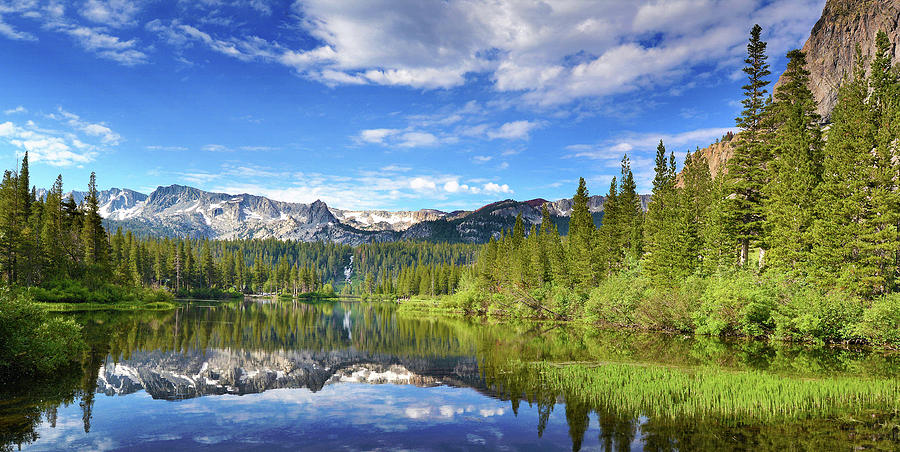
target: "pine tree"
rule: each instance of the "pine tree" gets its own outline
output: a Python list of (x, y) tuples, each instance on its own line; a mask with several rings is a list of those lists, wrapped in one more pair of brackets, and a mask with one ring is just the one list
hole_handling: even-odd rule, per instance
[(43, 221), (41, 229), (41, 241), (43, 245), (42, 249), (45, 261), (47, 263), (49, 276), (54, 277), (64, 277), (67, 266), (64, 262), (65, 257), (63, 243), (64, 239), (63, 226), (63, 214), (61, 205), (63, 188), (60, 174), (45, 197)]
[(825, 287), (840, 287), (865, 296), (868, 292), (863, 281), (875, 273), (875, 269), (868, 266), (865, 260), (866, 245), (863, 239), (866, 230), (872, 221), (872, 212), (870, 208), (871, 174), (876, 162), (872, 152), (875, 142), (876, 129), (873, 112), (867, 106), (868, 88), (864, 62), (858, 49), (858, 63), (852, 80), (845, 82), (839, 90), (838, 101), (832, 114), (832, 125), (828, 132), (822, 180), (818, 192), (817, 217), (813, 227), (814, 279)]
[(677, 238), (673, 246), (671, 263), (673, 280), (680, 281), (699, 270), (704, 262), (704, 240), (703, 233), (707, 228), (712, 227), (709, 215), (710, 207), (713, 203), (713, 183), (706, 158), (698, 151), (693, 154), (686, 155), (682, 177), (683, 186), (676, 191), (675, 209), (673, 213), (674, 231), (673, 236)]
[(623, 259), (623, 255), (621, 231), (620, 209), (618, 195), (617, 179), (613, 177), (611, 181), (609, 190), (604, 203), (602, 222), (596, 233), (596, 239), (597, 245), (594, 250), (596, 266), (595, 273), (604, 277), (617, 270)]
[(678, 239), (676, 232), (673, 228), (675, 205), (675, 174), (674, 169), (667, 165), (666, 149), (661, 139), (657, 148), (656, 158), (655, 175), (653, 182), (653, 189), (644, 226), (644, 240), (646, 253), (644, 257), (644, 269), (654, 282), (661, 285), (672, 280), (668, 267), (672, 260), (671, 251), (671, 242)]
[(643, 212), (641, 200), (636, 190), (636, 185), (628, 156), (626, 155), (622, 158), (621, 183), (617, 199), (620, 230), (623, 249), (631, 259), (639, 259), (643, 253)]
[(595, 283), (592, 261), (594, 232), (595, 228), (588, 206), (589, 195), (584, 178), (580, 178), (578, 188), (573, 198), (573, 208), (570, 220), (568, 239), (568, 246), (569, 268), (575, 286), (581, 289), (588, 289)]
[(804, 53), (798, 50), (791, 50), (787, 55), (789, 62), (783, 77), (785, 83), (776, 90), (773, 108), (774, 133), (773, 142), (773, 156), (768, 168), (768, 183), (763, 187), (765, 230), (770, 251), (769, 261), (772, 265), (801, 275), (811, 251), (812, 244), (809, 231), (814, 219), (814, 210), (818, 200), (816, 191), (822, 177), (823, 144), (815, 101), (809, 87), (809, 74)]
[(101, 265), (105, 263), (106, 244), (105, 239), (105, 233), (102, 224), (102, 219), (99, 214), (99, 206), (97, 197), (96, 180), (96, 176), (93, 171), (90, 176), (87, 194), (85, 198), (83, 207), (84, 218), (81, 233), (81, 238), (83, 246), (85, 263), (89, 266), (94, 265)]
[(765, 133), (766, 106), (767, 92), (765, 88), (770, 82), (766, 79), (770, 74), (766, 51), (766, 43), (760, 39), (761, 28), (758, 24), (752, 28), (747, 50), (749, 56), (743, 61), (747, 64), (743, 70), (748, 76), (748, 82), (743, 88), (745, 97), (742, 102), (744, 108), (740, 117), (736, 118), (737, 126), (743, 129), (736, 144), (733, 157), (729, 160), (727, 179), (728, 201), (725, 212), (730, 231), (733, 235), (739, 248), (739, 262), (741, 266), (745, 265), (751, 244), (764, 247), (763, 226), (764, 218), (762, 189), (766, 182), (766, 165), (769, 159)]

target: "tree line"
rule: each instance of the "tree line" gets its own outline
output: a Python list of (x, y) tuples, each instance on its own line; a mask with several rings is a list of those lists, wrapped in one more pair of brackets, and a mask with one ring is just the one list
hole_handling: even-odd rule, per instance
[[(760, 26), (751, 29), (746, 58), (743, 109), (735, 123), (742, 131), (725, 137), (735, 152), (719, 174), (712, 174), (702, 151), (688, 152), (679, 173), (674, 155), (659, 141), (651, 201), (646, 212), (641, 210), (628, 157), (622, 158), (621, 177), (612, 179), (600, 227), (590, 222), (585, 181), (581, 179), (576, 191), (569, 235), (562, 239), (550, 224), (545, 208), (542, 224), (527, 233), (518, 220), (513, 229), (487, 244), (480, 255), (470, 290), (462, 290), (457, 302), (473, 311), (499, 309), (515, 315), (583, 316), (612, 323), (720, 333), (775, 334), (786, 337), (816, 337), (828, 340), (851, 340), (896, 328), (898, 335), (881, 339), (900, 343), (900, 317), (893, 313), (900, 305), (897, 294), (900, 258), (900, 69), (891, 66), (891, 44), (885, 32), (878, 32), (873, 57), (867, 60), (858, 48), (856, 68), (840, 88), (830, 124), (823, 127), (812, 92), (804, 52), (791, 50), (782, 82), (770, 97), (767, 88), (770, 72)], [(503, 306), (476, 293), (483, 290), (507, 295)]]
[(95, 174), (91, 174), (86, 196), (80, 205), (64, 193), (61, 175), (46, 193), (40, 196), (30, 182), (27, 152), (18, 171), (5, 171), (0, 189), (0, 281), (12, 286), (31, 288), (35, 296), (46, 301), (111, 301), (150, 289), (161, 289), (180, 296), (222, 296), (227, 293), (274, 293), (296, 295), (311, 293), (331, 293), (345, 285), (347, 293), (416, 294), (449, 294), (455, 290), (462, 266), (472, 263), (476, 250), (476, 245), (416, 242), (372, 243), (354, 247), (337, 243), (285, 241), (274, 239), (241, 239), (219, 240), (143, 236), (118, 228), (115, 232), (107, 231), (99, 212)]

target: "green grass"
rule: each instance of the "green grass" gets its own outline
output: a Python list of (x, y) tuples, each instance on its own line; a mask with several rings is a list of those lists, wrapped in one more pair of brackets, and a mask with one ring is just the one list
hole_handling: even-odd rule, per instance
[(175, 309), (176, 304), (172, 302), (167, 302), (134, 303), (118, 303), (114, 304), (94, 303), (46, 303), (44, 302), (34, 303), (49, 312), (68, 312), (91, 311), (163, 311)]
[(755, 371), (732, 372), (712, 367), (685, 369), (661, 366), (611, 363), (596, 365), (585, 364), (519, 363), (513, 367), (523, 366), (534, 372), (545, 388), (565, 395), (567, 399), (575, 397), (595, 407), (608, 407), (616, 411), (659, 418), (676, 419), (686, 417), (765, 421), (850, 416), (872, 413), (896, 413), (900, 407), (900, 383), (895, 379), (874, 379), (855, 377), (832, 377), (816, 379), (790, 377)]
[(462, 315), (464, 311), (448, 305), (445, 300), (433, 298), (422, 299), (418, 298), (412, 298), (407, 300), (399, 300), (398, 313), (419, 313), (436, 314), (452, 316)]

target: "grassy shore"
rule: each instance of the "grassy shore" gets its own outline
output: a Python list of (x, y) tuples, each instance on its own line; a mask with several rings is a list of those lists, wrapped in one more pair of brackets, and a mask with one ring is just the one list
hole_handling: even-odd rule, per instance
[(139, 311), (143, 310), (152, 311), (162, 311), (174, 309), (177, 306), (175, 302), (165, 301), (155, 301), (157, 302), (117, 303), (110, 304), (100, 303), (52, 303), (40, 302), (34, 303), (48, 312), (68, 312), (91, 311)]
[(717, 367), (681, 368), (655, 365), (611, 363), (600, 364), (585, 363), (511, 362), (508, 371), (525, 370), (539, 380), (542, 387), (570, 399), (576, 399), (595, 407), (615, 407), (616, 411), (659, 418), (676, 419), (687, 417), (724, 419), (738, 421), (766, 421), (864, 416), (875, 413), (897, 413), (900, 408), (900, 382), (892, 378), (868, 378), (856, 376), (838, 376), (819, 378), (800, 378), (755, 371), (728, 371)]

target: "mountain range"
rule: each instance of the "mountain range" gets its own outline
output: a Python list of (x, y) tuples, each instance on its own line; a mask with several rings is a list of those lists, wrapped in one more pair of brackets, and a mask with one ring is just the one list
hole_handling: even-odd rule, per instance
[[(274, 238), (285, 240), (316, 241), (331, 241), (354, 245), (374, 241), (378, 242), (413, 239), (455, 242), (482, 243), (512, 227), (517, 215), (521, 213), (527, 226), (540, 224), (542, 206), (546, 204), (553, 220), (562, 233), (566, 233), (573, 205), (571, 198), (552, 201), (537, 199), (521, 202), (509, 199), (489, 204), (476, 210), (447, 212), (431, 209), (413, 211), (347, 210), (332, 208), (319, 200), (309, 204), (283, 202), (256, 195), (215, 193), (180, 185), (157, 187), (150, 195), (127, 189), (112, 188), (98, 193), (100, 213), (111, 230), (119, 227), (139, 233), (169, 236), (229, 239)], [(594, 196), (589, 199), (589, 208), (598, 224), (602, 215), (605, 197)], [(85, 192), (70, 192), (73, 199), (80, 204), (85, 196)], [(643, 207), (649, 202), (649, 195), (641, 195)]]

